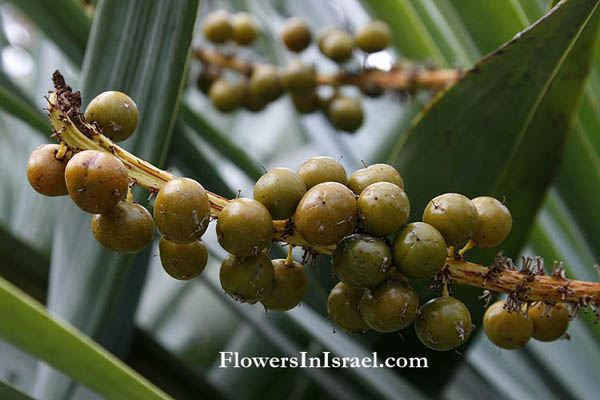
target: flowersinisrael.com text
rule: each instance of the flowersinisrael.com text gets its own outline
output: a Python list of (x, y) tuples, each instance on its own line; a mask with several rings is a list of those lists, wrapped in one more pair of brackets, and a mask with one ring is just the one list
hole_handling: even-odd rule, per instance
[(390, 357), (380, 360), (376, 352), (364, 357), (340, 357), (332, 355), (330, 352), (323, 352), (320, 357), (311, 356), (306, 352), (300, 352), (298, 356), (286, 357), (264, 357), (258, 356), (248, 357), (240, 356), (238, 352), (220, 352), (220, 361), (219, 368), (429, 368), (427, 357)]

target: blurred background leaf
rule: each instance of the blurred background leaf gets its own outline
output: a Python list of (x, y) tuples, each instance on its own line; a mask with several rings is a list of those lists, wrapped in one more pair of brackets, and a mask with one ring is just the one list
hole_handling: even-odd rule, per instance
[[(11, 323), (0, 325), (0, 337), (52, 365), (107, 398), (122, 399), (169, 399), (169, 397), (80, 332), (71, 325), (52, 318), (42, 306), (22, 291), (4, 279), (0, 277), (0, 310), (4, 316), (13, 312)], [(9, 394), (9, 387), (0, 383), (0, 395), (4, 389)], [(17, 398), (14, 390), (10, 396)], [(3, 399), (9, 397), (2, 395)]]

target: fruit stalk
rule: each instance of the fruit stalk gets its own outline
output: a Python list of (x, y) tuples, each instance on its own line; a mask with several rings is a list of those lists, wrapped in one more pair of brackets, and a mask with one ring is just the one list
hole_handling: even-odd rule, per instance
[(509, 294), (521, 301), (533, 302), (542, 301), (554, 303), (561, 302), (573, 303), (583, 307), (591, 307), (593, 312), (600, 298), (600, 283), (573, 280), (565, 278), (557, 269), (552, 275), (546, 275), (542, 269), (533, 269), (527, 266), (532, 260), (525, 259), (526, 266), (520, 270), (507, 269), (506, 262), (503, 267), (498, 261), (489, 267), (476, 264), (462, 260), (450, 259), (447, 260), (446, 270), (452, 283), (478, 287), (496, 292)]
[[(519, 302), (527, 301), (570, 302), (577, 310), (581, 307), (590, 307), (595, 313), (600, 297), (600, 283), (571, 280), (565, 278), (560, 267), (551, 275), (545, 275), (539, 259), (532, 269), (530, 260), (525, 259), (522, 270), (517, 270), (509, 259), (499, 255), (492, 266), (488, 267), (464, 261), (460, 253), (453, 257), (448, 257), (445, 267), (437, 277), (445, 283), (449, 281), (454, 284), (474, 286), (502, 293), (510, 294), (513, 299)], [(55, 137), (68, 146), (69, 150), (76, 152), (89, 149), (111, 152), (123, 162), (127, 169), (132, 183), (145, 188), (154, 193), (158, 192), (163, 185), (170, 180), (176, 178), (173, 174), (160, 169), (128, 152), (100, 133), (95, 125), (87, 123), (80, 111), (81, 103), (79, 92), (75, 93), (65, 84), (60, 75), (55, 73), (54, 79), (57, 90), (47, 97), (49, 115)], [(312, 254), (332, 254), (335, 250), (335, 246), (313, 246), (298, 233), (291, 220), (278, 220), (273, 223), (275, 231), (274, 240), (306, 248)], [(229, 200), (214, 193), (208, 192), (211, 209), (211, 215), (217, 217)]]
[[(358, 73), (341, 72), (333, 74), (318, 74), (315, 81), (320, 85), (347, 85), (362, 86), (371, 84), (391, 90), (410, 90), (422, 88), (431, 89), (440, 89), (459, 80), (464, 73), (457, 69), (413, 69), (409, 70), (395, 69), (388, 71), (383, 71), (371, 69), (366, 69)], [(195, 57), (204, 63), (237, 71), (245, 75), (250, 76), (253, 70), (259, 65), (240, 59), (234, 55), (213, 51), (198, 49), (194, 53)]]

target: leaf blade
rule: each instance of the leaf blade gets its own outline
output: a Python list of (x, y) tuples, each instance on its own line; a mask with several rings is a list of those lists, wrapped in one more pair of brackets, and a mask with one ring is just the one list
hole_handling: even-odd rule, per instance
[(68, 323), (53, 319), (41, 305), (24, 293), (0, 277), (0, 312), (4, 315), (14, 315), (10, 324), (0, 324), (0, 335), (5, 340), (19, 347), (33, 355), (53, 365), (102, 395), (116, 399), (170, 399), (168, 396)]

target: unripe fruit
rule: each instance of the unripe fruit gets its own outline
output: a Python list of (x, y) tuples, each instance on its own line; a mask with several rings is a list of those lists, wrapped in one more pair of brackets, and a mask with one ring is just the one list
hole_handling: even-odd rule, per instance
[(304, 93), (308, 92), (314, 88), (316, 83), (316, 72), (314, 67), (305, 64), (300, 60), (294, 60), (286, 66), (283, 72), (283, 82), (285, 89), (292, 93)]
[(258, 201), (267, 208), (273, 219), (281, 220), (290, 218), (294, 213), (299, 202), (306, 192), (306, 188), (303, 181), (293, 170), (286, 168), (275, 168), (263, 175), (259, 179), (256, 183), (254, 189), (254, 199)]
[(165, 271), (172, 277), (179, 280), (187, 280), (195, 278), (203, 271), (206, 266), (208, 258), (208, 252), (206, 247), (201, 240), (196, 240), (190, 243), (183, 244), (172, 242), (163, 237), (159, 241), (159, 253), (162, 266)]
[(203, 33), (207, 40), (214, 43), (219, 44), (223, 43), (232, 38), (233, 32), (229, 14), (223, 10), (218, 10), (209, 14), (203, 19), (202, 24)]
[(263, 252), (256, 256), (242, 257), (229, 254), (222, 263), (220, 271), (220, 279), (221, 285), (225, 292), (238, 301), (253, 303), (260, 300), (272, 290), (274, 279), (274, 268), (272, 262)]
[(320, 43), (320, 48), (323, 54), (332, 60), (338, 63), (342, 63), (350, 59), (352, 56), (354, 46), (354, 42), (351, 36), (346, 31), (335, 29), (328, 32), (322, 39)]
[(352, 133), (359, 129), (363, 122), (364, 118), (361, 102), (359, 99), (342, 96), (338, 96), (330, 102), (327, 108), (327, 116), (332, 125), (337, 129)]
[(368, 97), (373, 98), (377, 98), (381, 96), (385, 93), (385, 88), (381, 85), (377, 83), (369, 81), (367, 81), (360, 85), (360, 89), (363, 94)]
[(95, 121), (100, 127), (103, 135), (116, 142), (123, 141), (133, 134), (138, 124), (139, 114), (136, 103), (126, 94), (116, 91), (107, 91), (98, 95), (90, 102), (85, 111), (85, 119), (89, 122)]
[(320, 51), (320, 52), (324, 54), (324, 50), (323, 46), (326, 38), (332, 33), (336, 31), (344, 31), (340, 29), (335, 27), (329, 26), (320, 30), (318, 34), (317, 44)]
[(61, 146), (54, 144), (44, 144), (36, 148), (29, 157), (27, 165), (27, 177), (30, 184), (37, 192), (46, 196), (60, 196), (67, 195), (68, 192), (65, 181), (65, 170), (67, 163), (71, 157), (71, 153), (65, 154), (64, 158), (60, 160), (55, 157)]
[(318, 184), (326, 182), (337, 182), (346, 185), (348, 182), (347, 174), (342, 164), (330, 157), (321, 156), (323, 157), (313, 157), (303, 163), (298, 169), (298, 174), (305, 184), (308, 190), (309, 189)]
[(250, 88), (249, 84), (245, 84), (243, 87), (243, 93), (242, 97), (241, 102), (242, 107), (248, 111), (255, 113), (264, 110), (268, 103), (260, 97)]
[(562, 338), (566, 334), (570, 320), (568, 307), (563, 303), (559, 303), (554, 305), (541, 302), (536, 305), (528, 309), (528, 317), (532, 322), (533, 326), (532, 337), (540, 341), (549, 342)]
[(366, 290), (361, 299), (359, 306), (359, 310), (363, 320), (371, 329), (384, 333), (397, 331), (405, 328), (413, 322), (418, 306), (418, 297), (414, 289), (407, 284), (403, 282), (395, 280), (387, 280), (382, 283), (372, 290)]
[(447, 254), (447, 248), (443, 237), (434, 227), (422, 222), (416, 222), (408, 225), (400, 231), (394, 243), (393, 250), (393, 260), (397, 270), (409, 278), (414, 279), (431, 279), (444, 267)]
[(268, 65), (260, 65), (255, 68), (250, 78), (249, 85), (250, 90), (255, 93), (258, 98), (263, 100), (266, 103), (276, 100), (283, 92), (283, 85), (278, 72), (275, 67)]
[(93, 233), (97, 241), (105, 247), (111, 250), (122, 253), (135, 253), (139, 252), (151, 244), (154, 234), (154, 222), (151, 215), (146, 208), (138, 204), (130, 202), (120, 201), (114, 209), (104, 214), (97, 214), (93, 216), (91, 225)]
[(311, 38), (311, 34), (310, 29), (304, 21), (298, 18), (290, 18), (285, 23), (282, 32), (282, 40), (288, 49), (295, 52), (299, 52), (305, 49), (310, 44)]
[(347, 235), (353, 232), (357, 221), (357, 204), (353, 193), (345, 186), (336, 182), (326, 182), (317, 185), (310, 189), (303, 197), (297, 207), (293, 220), (296, 227), (302, 236), (311, 244), (327, 246), (335, 244)]
[(304, 114), (308, 114), (314, 112), (319, 109), (320, 105), (320, 100), (318, 96), (315, 91), (311, 91), (307, 93), (297, 94), (290, 94), (291, 99), (297, 112)]
[(118, 158), (107, 152), (94, 150), (85, 150), (74, 155), (68, 163), (65, 169), (65, 181), (70, 196), (74, 203), (84, 211), (94, 214), (105, 213), (115, 208), (127, 190), (129, 180), (126, 168)]
[(366, 25), (357, 30), (354, 36), (354, 39), (357, 46), (366, 52), (371, 53), (380, 51), (386, 48), (389, 44), (391, 40), (391, 32), (387, 24), (381, 21), (371, 21)]
[(392, 183), (386, 182), (378, 182), (368, 186), (361, 194), (358, 199), (358, 203), (360, 219), (359, 223), (364, 229), (368, 233), (375, 236), (387, 236), (401, 229), (406, 223), (408, 219), (410, 211), (410, 205), (408, 197), (400, 187)]
[(297, 306), (301, 301), (304, 296), (307, 282), (305, 269), (302, 265), (294, 261), (288, 264), (285, 259), (277, 259), (272, 261), (274, 269), (274, 280), (273, 287), (270, 293), (266, 295), (262, 298), (261, 302), (267, 309), (277, 311), (287, 311)]
[(341, 281), (350, 286), (370, 289), (375, 287), (387, 278), (387, 273), (392, 264), (392, 253), (390, 248), (383, 240), (362, 234), (354, 234), (347, 237), (338, 245), (332, 258), (333, 271), (335, 276)]
[(206, 230), (210, 221), (210, 203), (205, 189), (197, 182), (188, 178), (178, 178), (169, 181), (161, 188), (156, 197), (154, 208), (154, 216), (156, 224), (161, 234), (171, 241), (179, 243), (190, 243), (200, 238)]
[(365, 333), (369, 328), (363, 320), (359, 311), (359, 303), (363, 295), (364, 289), (355, 288), (346, 285), (340, 281), (331, 291), (328, 298), (327, 307), (329, 318), (334, 324), (340, 327), (345, 331), (349, 333)]
[(364, 189), (365, 189), (370, 185), (377, 182), (389, 182), (395, 184), (404, 190), (404, 183), (402, 178), (398, 171), (392, 166), (385, 164), (374, 164), (356, 171), (349, 177), (348, 186), (356, 195), (360, 195)]
[(222, 112), (230, 112), (238, 108), (242, 100), (243, 90), (239, 85), (234, 84), (223, 78), (218, 78), (211, 86), (209, 92), (209, 96), (215, 108)]
[(239, 198), (228, 203), (222, 210), (218, 217), (216, 229), (217, 236), (219, 243), (224, 249), (233, 254), (239, 256), (256, 256), (270, 243), (273, 233), (273, 225), (271, 216), (268, 210), (258, 201), (244, 198)]
[(509, 312), (505, 307), (506, 302), (503, 300), (495, 303), (489, 307), (484, 314), (483, 325), (486, 334), (490, 341), (497, 346), (509, 350), (522, 348), (529, 340), (533, 332), (533, 326), (532, 321), (522, 314), (515, 312)]
[(465, 342), (471, 334), (473, 327), (470, 313), (466, 306), (460, 301), (452, 297), (446, 296), (430, 300), (419, 309), (414, 325), (416, 333), (419, 339), (423, 344), (431, 349), (438, 351), (445, 351), (453, 349), (459, 346)]
[(213, 84), (216, 80), (220, 78), (221, 73), (220, 69), (210, 65), (203, 65), (201, 70), (197, 77), (196, 82), (197, 87), (201, 92), (205, 94), (209, 94), (210, 89)]
[(472, 201), (463, 195), (455, 193), (447, 193), (436, 197), (429, 202), (425, 209), (423, 216), (423, 221), (435, 227), (444, 237), (448, 245), (453, 246), (457, 246), (463, 244), (473, 237), (479, 223), (477, 211)]
[(245, 46), (250, 44), (254, 42), (258, 34), (258, 30), (256, 26), (256, 23), (252, 17), (249, 13), (240, 12), (233, 15), (231, 19), (232, 32), (233, 40), (239, 45)]
[(512, 226), (512, 217), (510, 212), (507, 207), (498, 200), (492, 197), (484, 196), (472, 199), (472, 201), (477, 211), (479, 224), (473, 236), (473, 239), (479, 247), (485, 248), (490, 247), (495, 247), (504, 241), (509, 234)]

